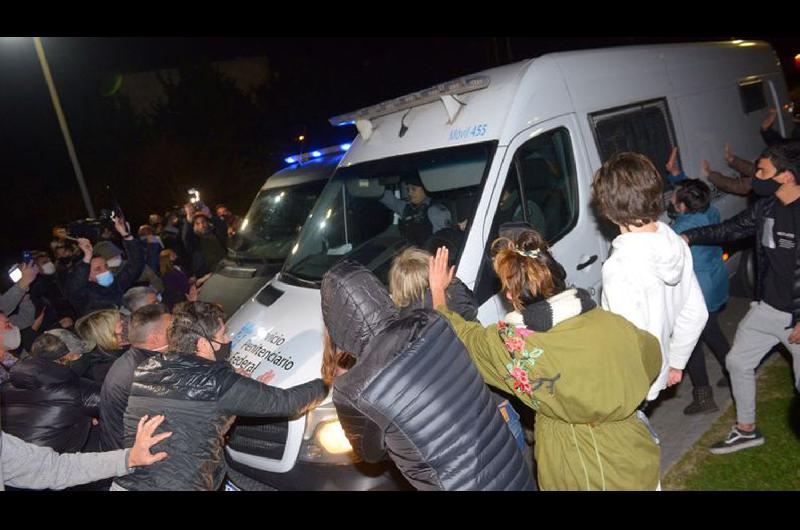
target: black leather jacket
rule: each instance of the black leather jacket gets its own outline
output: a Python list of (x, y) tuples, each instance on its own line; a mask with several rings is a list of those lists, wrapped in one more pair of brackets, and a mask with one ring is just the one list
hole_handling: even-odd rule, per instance
[(166, 451), (170, 457), (162, 461), (137, 470), (132, 474), (115, 480), (117, 484), (128, 490), (217, 490), (221, 485), (226, 471), (223, 450), (224, 437), (237, 415), (257, 417), (293, 417), (299, 415), (322, 399), (328, 394), (320, 378), (288, 389), (273, 387), (235, 373), (229, 363), (210, 361), (192, 354), (159, 354), (149, 358), (136, 368), (123, 421), (125, 430), (125, 448), (133, 445), (139, 419), (144, 415), (164, 414), (166, 418), (157, 432), (171, 431), (173, 435), (152, 448), (152, 452)]
[[(728, 220), (719, 224), (691, 229), (684, 232), (691, 244), (716, 244), (756, 236), (756, 243), (757, 279), (755, 299), (761, 300), (764, 290), (764, 278), (768, 265), (761, 237), (765, 228), (765, 219), (773, 216), (772, 212), (778, 199), (773, 196), (757, 200), (744, 211)], [(795, 265), (793, 278), (786, 278), (787, 286), (791, 280), (792, 298), (792, 318), (791, 325), (795, 326), (800, 320), (800, 245), (795, 246)], [(795, 208), (800, 208), (800, 204), (794, 204)]]
[(27, 442), (51, 448), (60, 453), (80, 452), (86, 443), (91, 427), (91, 417), (99, 417), (99, 406), (100, 386), (90, 381), (81, 378), (67, 366), (43, 359), (29, 358), (18, 363), (11, 369), (10, 378), (2, 387), (0, 402), (2, 410), (2, 430)]
[(346, 260), (334, 266), (324, 277), (321, 288), (323, 315), (328, 331), (335, 344), (357, 358), (355, 366), (335, 380), (333, 398), (340, 421), (353, 448), (365, 460), (373, 463), (389, 456), (411, 484), (423, 490), (533, 490), (534, 486), (531, 474), (491, 395), (465, 349), (443, 317), (431, 310), (418, 310), (403, 318), (399, 317), (384, 287), (376, 277), (362, 266)]

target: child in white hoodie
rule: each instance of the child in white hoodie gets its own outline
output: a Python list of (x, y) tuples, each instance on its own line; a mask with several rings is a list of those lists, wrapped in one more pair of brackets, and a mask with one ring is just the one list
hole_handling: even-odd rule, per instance
[(611, 157), (595, 174), (593, 185), (594, 198), (601, 214), (619, 227), (621, 234), (612, 241), (612, 254), (602, 267), (602, 307), (624, 317), (638, 327), (651, 333), (659, 340), (663, 358), (661, 373), (650, 388), (646, 401), (654, 401), (661, 390), (680, 382), (683, 370), (709, 317), (703, 295), (693, 270), (692, 256), (688, 246), (669, 226), (657, 220), (663, 211), (663, 188), (662, 177), (648, 158), (638, 153), (618, 153)]

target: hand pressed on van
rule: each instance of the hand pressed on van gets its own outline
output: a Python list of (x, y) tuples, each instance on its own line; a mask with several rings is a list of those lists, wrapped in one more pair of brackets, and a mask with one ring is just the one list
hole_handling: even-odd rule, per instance
[(681, 170), (677, 162), (678, 147), (673, 147), (669, 158), (666, 164), (666, 168), (669, 173), (674, 176), (680, 176)]
[(431, 258), (429, 269), (429, 286), (432, 297), (432, 304), (434, 308), (446, 304), (445, 290), (450, 284), (455, 274), (455, 266), (448, 267), (449, 250), (445, 247), (438, 247), (435, 257)]

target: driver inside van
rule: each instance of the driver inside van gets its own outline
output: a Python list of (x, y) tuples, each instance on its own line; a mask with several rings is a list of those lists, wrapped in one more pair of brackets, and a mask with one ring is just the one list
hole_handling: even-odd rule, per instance
[(400, 216), (399, 228), (404, 237), (412, 244), (421, 247), (430, 236), (438, 231), (452, 226), (451, 213), (447, 207), (429, 197), (418, 174), (414, 172), (405, 174), (401, 177), (401, 181), (407, 186), (407, 200), (395, 197), (391, 190), (386, 190), (380, 200), (381, 203), (392, 210)]

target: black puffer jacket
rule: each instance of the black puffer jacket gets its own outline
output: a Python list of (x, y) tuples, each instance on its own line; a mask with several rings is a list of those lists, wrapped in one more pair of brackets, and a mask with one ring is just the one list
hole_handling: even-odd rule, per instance
[[(762, 235), (765, 229), (765, 219), (773, 218), (773, 210), (778, 199), (774, 196), (766, 198), (761, 198), (749, 206), (746, 210), (722, 223), (688, 230), (683, 233), (689, 240), (691, 244), (702, 245), (729, 242), (749, 237), (756, 236), (756, 246), (757, 278), (755, 300), (761, 300), (764, 292), (764, 282), (765, 274), (769, 265), (766, 256), (766, 252), (762, 244)], [(794, 272), (791, 284), (792, 294), (792, 317), (791, 326), (795, 326), (800, 320), (800, 245), (795, 245), (795, 263)], [(796, 204), (792, 207), (799, 208)]]
[(224, 437), (237, 415), (257, 417), (292, 417), (300, 414), (323, 398), (327, 392), (320, 378), (288, 389), (276, 388), (236, 374), (229, 363), (211, 361), (189, 354), (159, 354), (149, 358), (136, 369), (124, 417), (125, 447), (132, 447), (139, 419), (144, 415), (164, 414), (166, 418), (157, 432), (172, 431), (172, 436), (153, 447), (152, 452), (167, 451), (169, 458), (114, 481), (122, 487), (131, 490), (215, 490), (220, 487), (226, 471), (223, 450)]
[(408, 480), (420, 490), (533, 490), (534, 486), (531, 474), (491, 395), (465, 349), (445, 320), (432, 310), (419, 310), (404, 318), (399, 318), (385, 288), (373, 274), (359, 264), (346, 260), (334, 266), (324, 277), (321, 289), (323, 318), (334, 344), (357, 357), (356, 365), (335, 381), (333, 399), (342, 425), (355, 451), (366, 461), (375, 462), (389, 456)]
[(60, 453), (79, 452), (84, 448), (91, 428), (91, 417), (99, 417), (99, 403), (100, 387), (92, 382), (81, 378), (68, 367), (45, 359), (29, 358), (18, 363), (12, 368), (9, 381), (3, 385), (0, 403), (2, 410), (2, 430), (27, 442), (51, 448)]

